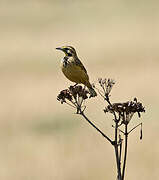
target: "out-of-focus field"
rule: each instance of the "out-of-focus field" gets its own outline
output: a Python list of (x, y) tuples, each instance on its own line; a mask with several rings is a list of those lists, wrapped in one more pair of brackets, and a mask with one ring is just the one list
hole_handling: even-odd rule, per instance
[[(73, 109), (65, 105), (61, 105), (56, 99), (58, 92), (71, 84), (63, 75), (60, 70), (59, 65), (60, 60), (64, 54), (55, 50), (56, 47), (67, 44), (75, 46), (80, 58), (88, 70), (91, 81), (96, 82), (98, 77), (109, 77), (116, 80), (116, 84), (113, 89), (112, 94), (112, 100), (121, 102), (129, 100), (136, 97), (143, 102), (146, 108), (146, 113), (142, 115), (143, 127), (143, 140), (139, 141), (139, 129), (132, 134), (129, 139), (128, 159), (126, 175), (126, 179), (131, 180), (139, 180), (159, 179), (158, 171), (159, 153), (159, 122), (158, 118), (159, 114), (158, 108), (159, 104), (159, 14), (158, 9), (159, 5), (158, 1), (140, 0), (142, 1), (114, 1), (91, 1), (85, 0), (77, 1), (67, 0), (54, 1), (46, 0), (16, 0), (12, 1), (6, 0), (0, 0), (0, 180), (94, 180), (115, 179), (116, 170), (114, 154), (112, 147), (79, 116), (75, 115)], [(106, 117), (102, 111), (105, 105), (102, 99), (98, 98), (89, 100), (86, 112), (89, 117), (102, 129), (109, 135), (112, 131), (111, 127), (112, 121), (110, 116)], [(136, 115), (130, 125), (132, 127), (139, 122)]]

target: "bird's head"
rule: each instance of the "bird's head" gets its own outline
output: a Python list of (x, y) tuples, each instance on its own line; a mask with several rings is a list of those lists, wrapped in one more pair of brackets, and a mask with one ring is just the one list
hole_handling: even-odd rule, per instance
[(73, 57), (77, 56), (75, 49), (71, 46), (61, 46), (63, 47), (59, 47), (55, 49), (60, 50), (64, 52), (66, 56), (70, 57), (74, 56)]

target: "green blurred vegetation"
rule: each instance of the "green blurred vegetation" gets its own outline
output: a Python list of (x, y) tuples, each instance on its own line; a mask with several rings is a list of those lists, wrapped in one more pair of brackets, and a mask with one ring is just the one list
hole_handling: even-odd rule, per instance
[(33, 124), (32, 122), (31, 127), (31, 128), (33, 132), (38, 133), (40, 135), (52, 135), (61, 134), (61, 136), (66, 137), (64, 136), (68, 137), (68, 135), (74, 135), (72, 134), (76, 132), (73, 130), (76, 130), (78, 128), (80, 121), (75, 119), (74, 117), (74, 120), (71, 116), (70, 118), (68, 117), (60, 116), (62, 117), (56, 117), (58, 118), (52, 117), (39, 117), (38, 120), (38, 124), (37, 122)]

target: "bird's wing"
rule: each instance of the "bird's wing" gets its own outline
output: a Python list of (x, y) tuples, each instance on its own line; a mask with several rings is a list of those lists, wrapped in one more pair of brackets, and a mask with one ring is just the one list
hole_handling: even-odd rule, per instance
[(78, 59), (76, 59), (75, 64), (76, 62), (76, 66), (77, 64), (81, 69), (85, 71), (86, 74), (87, 72), (84, 66), (80, 60)]

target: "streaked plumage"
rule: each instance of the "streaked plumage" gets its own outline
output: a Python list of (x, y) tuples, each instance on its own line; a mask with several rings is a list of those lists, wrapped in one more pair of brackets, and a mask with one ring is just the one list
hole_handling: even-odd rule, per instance
[(65, 53), (65, 57), (61, 60), (61, 67), (62, 71), (64, 74), (69, 80), (78, 84), (80, 83), (83, 84), (88, 87), (88, 88), (90, 92), (92, 97), (95, 97), (97, 95), (95, 91), (92, 87), (92, 86), (89, 81), (89, 77), (85, 68), (79, 59), (78, 60), (77, 54), (75, 50), (72, 46), (64, 46), (55, 49), (61, 50)]

